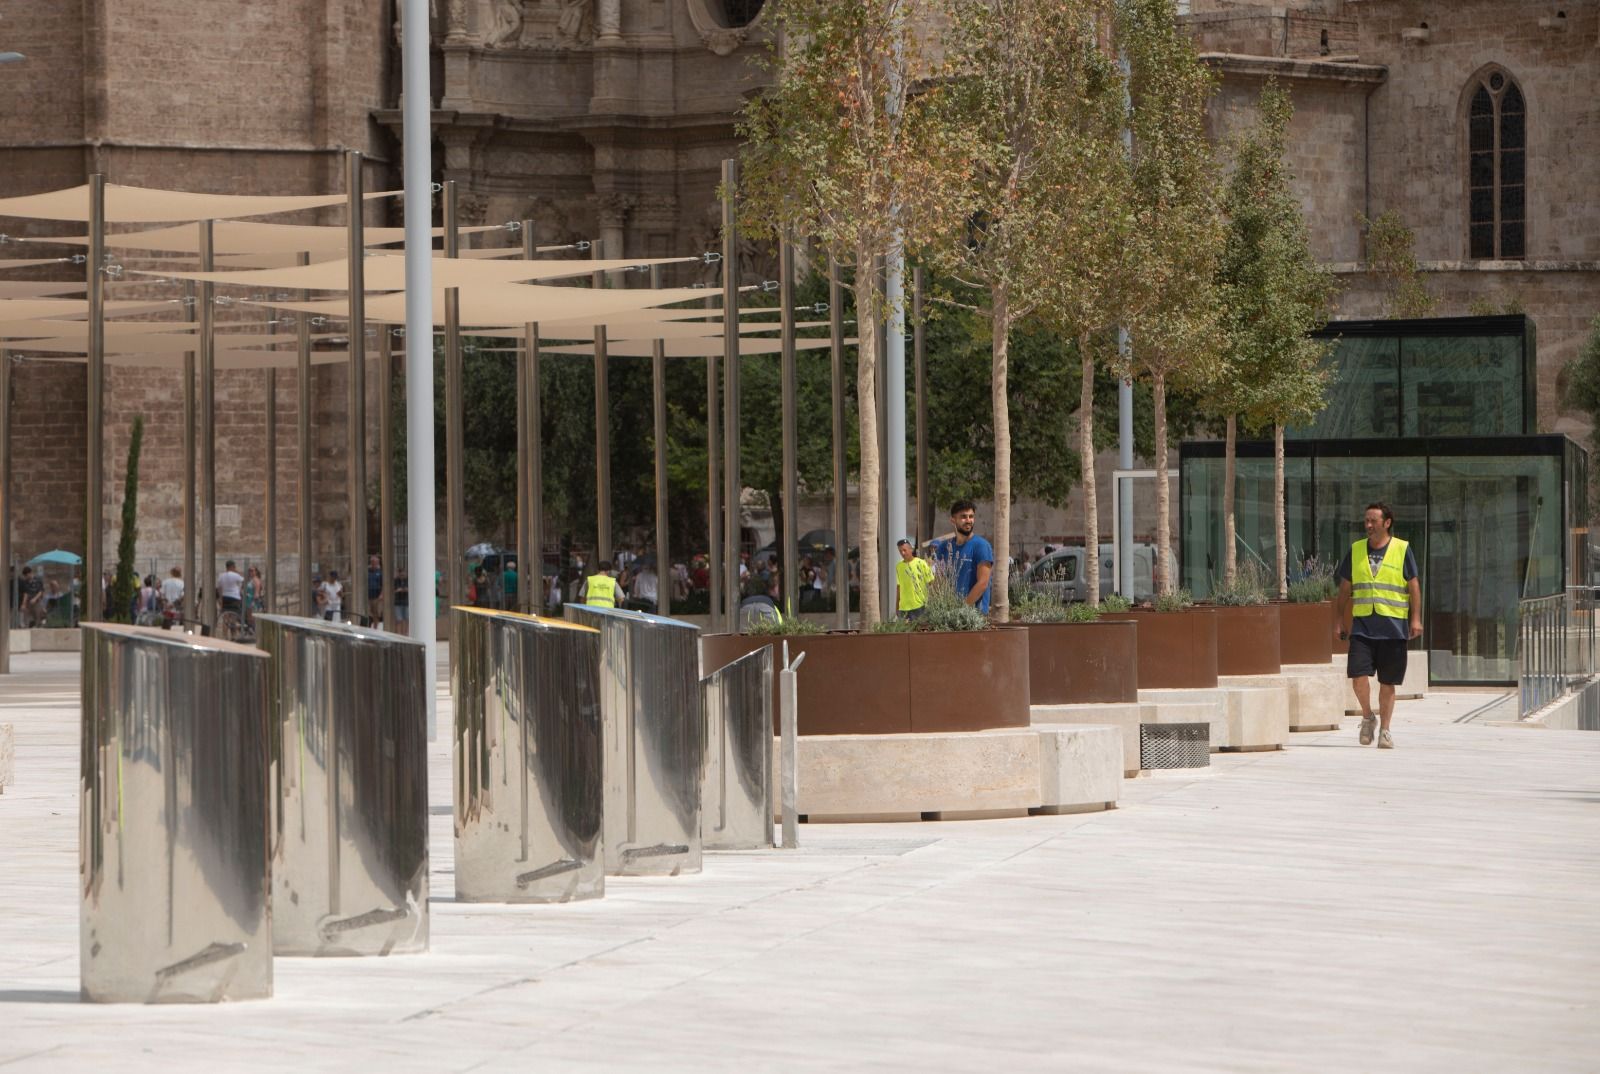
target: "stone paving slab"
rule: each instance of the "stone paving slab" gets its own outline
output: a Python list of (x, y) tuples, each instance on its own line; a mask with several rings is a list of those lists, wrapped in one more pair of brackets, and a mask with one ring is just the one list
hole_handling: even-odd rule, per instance
[(1600, 1048), (1600, 934), (1600, 734), (1451, 724), (1486, 696), (1450, 693), (1399, 706), (1395, 752), (1358, 748), (1354, 729), (1292, 736), (1285, 752), (1213, 756), (1213, 768), (1126, 780), (1118, 811), (1082, 815), (918, 824), (802, 826), (803, 852), (708, 854), (703, 875), (666, 879), (611, 879), (603, 902), (517, 908), (453, 902), (448, 746), (432, 747), (433, 951), (397, 959), (278, 960), (274, 1000), (213, 1007), (92, 1006), (77, 1002), (76, 807), (76, 658), (32, 653), (0, 685), (0, 721), (16, 724), (18, 785), (0, 798), (0, 1071), (415, 1071), (686, 1070), (1391, 1071), (1593, 1071)]

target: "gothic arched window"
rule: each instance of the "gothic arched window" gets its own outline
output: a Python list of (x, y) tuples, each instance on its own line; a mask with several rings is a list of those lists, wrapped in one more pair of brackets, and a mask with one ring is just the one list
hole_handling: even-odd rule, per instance
[(1525, 256), (1526, 188), (1526, 109), (1524, 97), (1513, 79), (1503, 71), (1492, 69), (1476, 77), (1469, 89), (1467, 144), (1468, 154), (1469, 256), (1474, 259), (1519, 259)]

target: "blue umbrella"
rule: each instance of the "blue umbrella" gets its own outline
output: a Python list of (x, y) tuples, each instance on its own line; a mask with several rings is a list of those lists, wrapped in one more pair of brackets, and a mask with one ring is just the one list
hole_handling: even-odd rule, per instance
[(28, 565), (32, 566), (44, 564), (58, 564), (74, 566), (82, 565), (82, 558), (68, 551), (57, 549), (39, 555), (28, 561)]

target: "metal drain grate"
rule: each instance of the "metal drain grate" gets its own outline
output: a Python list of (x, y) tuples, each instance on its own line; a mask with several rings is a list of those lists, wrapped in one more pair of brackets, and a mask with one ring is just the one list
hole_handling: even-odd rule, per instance
[(1209, 723), (1196, 723), (1140, 724), (1140, 768), (1148, 770), (1209, 767)]

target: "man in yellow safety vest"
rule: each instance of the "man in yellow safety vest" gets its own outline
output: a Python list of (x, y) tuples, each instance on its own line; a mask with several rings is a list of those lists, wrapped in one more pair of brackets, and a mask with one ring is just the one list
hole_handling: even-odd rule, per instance
[[(1376, 730), (1378, 748), (1393, 749), (1391, 726), (1396, 687), (1405, 680), (1408, 641), (1422, 636), (1421, 593), (1416, 561), (1407, 541), (1392, 537), (1393, 515), (1388, 505), (1377, 501), (1367, 506), (1364, 516), (1366, 539), (1356, 541), (1337, 566), (1339, 589), (1334, 605), (1335, 630), (1340, 640), (1348, 639), (1347, 673), (1363, 713), (1359, 738), (1361, 745), (1371, 745)], [(1370, 678), (1375, 672), (1379, 681), (1379, 714), (1375, 718), (1371, 704)]]
[(603, 560), (598, 563), (596, 571), (586, 579), (583, 602), (591, 606), (616, 607), (618, 586), (616, 579), (609, 573), (613, 567), (610, 561)]

